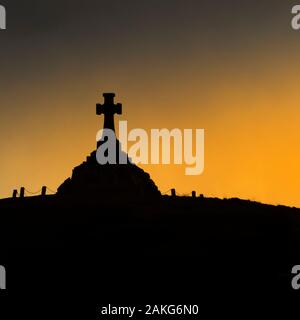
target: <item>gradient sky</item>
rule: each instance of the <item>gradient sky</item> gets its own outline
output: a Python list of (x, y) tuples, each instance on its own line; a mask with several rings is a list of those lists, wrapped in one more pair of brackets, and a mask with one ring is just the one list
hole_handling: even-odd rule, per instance
[(7, 10), (7, 31), (0, 31), (0, 197), (10, 196), (13, 189), (23, 186), (34, 192), (44, 184), (55, 190), (71, 173), (72, 168), (82, 162), (95, 146), (95, 134), (102, 125), (103, 119), (95, 116), (95, 104), (102, 101), (102, 92), (117, 92), (117, 102), (123, 103), (123, 115), (118, 119), (127, 120), (130, 128), (205, 128), (205, 173), (195, 177), (185, 176), (183, 166), (144, 166), (162, 191), (175, 187), (181, 194), (195, 190), (208, 196), (225, 197), (238, 197), (276, 204), (283, 204), (300, 207), (300, 129), (300, 94), (298, 77), (300, 73), (300, 33), (291, 29), (291, 7), (298, 1), (278, 0), (100, 0), (50, 0), (0, 0)]

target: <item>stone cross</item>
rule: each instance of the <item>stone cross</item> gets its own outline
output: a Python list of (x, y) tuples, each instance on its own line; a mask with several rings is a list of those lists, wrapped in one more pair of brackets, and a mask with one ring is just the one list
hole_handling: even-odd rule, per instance
[(114, 114), (122, 114), (122, 104), (119, 103), (115, 104), (114, 101), (115, 94), (113, 93), (105, 93), (103, 94), (104, 100), (104, 104), (97, 104), (96, 107), (96, 115), (100, 115), (104, 114), (104, 129), (109, 129), (115, 132), (114, 119)]

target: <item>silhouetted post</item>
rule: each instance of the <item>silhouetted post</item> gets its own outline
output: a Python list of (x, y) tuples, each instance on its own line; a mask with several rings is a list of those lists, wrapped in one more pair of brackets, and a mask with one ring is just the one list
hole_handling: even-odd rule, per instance
[(14, 199), (17, 198), (18, 191), (15, 189), (13, 191), (13, 195), (12, 196)]
[(47, 188), (48, 187), (44, 186), (43, 185), (41, 195), (44, 196), (46, 195)]
[(201, 193), (199, 197), (201, 198), (199, 199), (204, 199), (204, 195), (202, 194)]
[(192, 191), (192, 197), (195, 198), (196, 198), (196, 191)]
[(25, 194), (25, 188), (23, 187), (21, 187), (20, 192), (20, 198), (24, 198)]
[(176, 197), (176, 190), (175, 189), (171, 189), (171, 195), (172, 197)]

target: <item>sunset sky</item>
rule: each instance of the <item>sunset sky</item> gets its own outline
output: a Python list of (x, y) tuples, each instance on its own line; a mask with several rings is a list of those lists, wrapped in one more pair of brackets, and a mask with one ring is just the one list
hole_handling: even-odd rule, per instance
[(0, 30), (0, 198), (11, 196), (13, 189), (23, 186), (34, 192), (45, 185), (55, 190), (71, 173), (73, 167), (80, 164), (95, 147), (95, 136), (104, 119), (95, 114), (95, 104), (103, 101), (102, 92), (116, 92), (116, 102), (123, 103), (123, 115), (115, 118), (128, 121), (129, 128), (182, 128), (205, 128), (205, 172), (199, 176), (185, 176), (184, 166), (143, 166), (162, 192), (174, 187), (180, 193), (187, 193), (193, 190), (214, 197), (237, 197), (275, 204), (282, 204), (300, 207), (300, 32), (291, 29), (291, 8), (298, 1), (278, 0), (99, 0), (38, 0), (0, 0), (7, 10), (7, 31)]

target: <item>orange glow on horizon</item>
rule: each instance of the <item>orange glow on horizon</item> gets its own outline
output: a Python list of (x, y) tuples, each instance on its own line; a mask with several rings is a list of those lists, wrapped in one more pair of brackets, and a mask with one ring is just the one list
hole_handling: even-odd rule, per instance
[[(2, 134), (1, 177), (0, 192), (1, 198), (10, 196), (13, 189), (24, 186), (30, 190), (38, 190), (44, 184), (55, 190), (71, 173), (72, 168), (84, 161), (86, 156), (95, 148), (95, 134), (102, 125), (103, 119), (95, 116), (95, 104), (102, 101), (102, 92), (109, 91), (116, 92), (116, 102), (123, 102), (123, 115), (119, 118), (128, 120), (128, 128), (143, 128), (147, 130), (154, 128), (205, 128), (205, 170), (202, 175), (194, 177), (184, 175), (184, 166), (148, 165), (142, 166), (151, 176), (162, 192), (174, 187), (180, 193), (187, 193), (193, 190), (214, 197), (237, 197), (275, 204), (282, 204), (300, 207), (299, 191), (300, 187), (300, 152), (298, 145), (300, 138), (299, 124), (300, 114), (300, 92), (297, 86), (298, 70), (300, 66), (297, 57), (287, 59), (277, 58), (267, 61), (263, 55), (255, 67), (239, 68), (244, 62), (228, 61), (227, 67), (221, 70), (217, 64), (214, 68), (203, 68), (202, 64), (193, 61), (193, 65), (185, 69), (172, 70), (170, 75), (162, 77), (157, 81), (157, 71), (143, 70), (136, 77), (142, 81), (128, 82), (125, 74), (130, 70), (114, 70), (111, 78), (99, 81), (98, 74), (90, 74), (88, 82), (76, 82), (65, 87), (75, 76), (57, 83), (54, 77), (53, 82), (35, 83), (36, 87), (20, 89), (18, 96), (11, 96), (5, 101), (8, 111), (4, 116), (4, 124), (0, 129)], [(14, 105), (25, 103), (24, 113), (14, 114)]]

